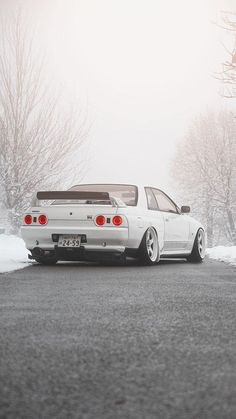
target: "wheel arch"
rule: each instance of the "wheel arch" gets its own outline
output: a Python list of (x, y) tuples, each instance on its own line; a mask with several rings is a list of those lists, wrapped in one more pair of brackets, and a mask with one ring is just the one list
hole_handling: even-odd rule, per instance
[(145, 230), (138, 251), (138, 256), (141, 262), (142, 262), (146, 265), (153, 265), (159, 262), (160, 258), (160, 249), (159, 242), (158, 233), (155, 227), (151, 225), (149, 225)]
[[(191, 251), (190, 255), (187, 258), (188, 261), (193, 262), (201, 262), (204, 260), (205, 256), (205, 249), (206, 249), (205, 245), (206, 241), (205, 230), (202, 226), (199, 226), (194, 237), (193, 245)], [(202, 246), (201, 251), (199, 248), (198, 239), (199, 231), (202, 230), (204, 239), (201, 245)], [(203, 255), (202, 253), (203, 250)]]
[(159, 239), (158, 232), (156, 228), (156, 227), (151, 224), (147, 226), (145, 226), (143, 234), (142, 233), (141, 239), (139, 245), (139, 249), (141, 245), (141, 244), (146, 233), (149, 228), (153, 228), (156, 233), (158, 241), (158, 245), (159, 243)]
[(193, 219), (191, 219), (189, 233), (189, 241), (191, 244), (191, 246), (189, 246), (190, 251), (192, 252), (196, 236), (199, 230), (202, 229), (204, 231), (204, 235), (205, 233), (206, 235), (204, 226), (200, 223)]

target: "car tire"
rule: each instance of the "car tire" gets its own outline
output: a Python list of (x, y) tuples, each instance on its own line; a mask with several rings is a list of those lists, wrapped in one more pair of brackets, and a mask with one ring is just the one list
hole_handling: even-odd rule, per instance
[(54, 265), (56, 264), (58, 260), (53, 258), (35, 258), (36, 262), (37, 262), (42, 265), (48, 265), (46, 266)]
[(149, 227), (145, 233), (141, 242), (139, 249), (139, 258), (140, 262), (144, 265), (152, 265), (156, 264), (159, 260), (160, 258), (159, 245), (158, 238), (156, 230), (153, 227)]
[(205, 235), (204, 230), (200, 228), (197, 232), (194, 242), (191, 254), (190, 255), (187, 259), (190, 262), (197, 263), (201, 263), (203, 260), (205, 256)]

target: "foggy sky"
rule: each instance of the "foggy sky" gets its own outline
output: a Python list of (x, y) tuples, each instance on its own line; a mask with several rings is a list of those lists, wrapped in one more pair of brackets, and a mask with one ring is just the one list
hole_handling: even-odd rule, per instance
[(219, 96), (220, 84), (213, 77), (213, 73), (220, 69), (220, 64), (225, 58), (225, 52), (220, 43), (222, 39), (230, 44), (233, 39), (224, 35), (213, 23), (220, 9), (233, 8), (234, 1), (200, 0), (182, 0), (176, 1), (154, 0), (54, 0), (26, 1), (31, 21), (37, 22), (37, 37), (48, 56), (47, 64), (49, 73), (53, 75), (54, 81), (65, 94), (65, 101), (78, 97), (78, 106), (87, 107), (92, 126), (88, 157), (88, 169), (84, 178), (84, 182), (139, 182), (171, 190), (168, 175), (170, 162), (177, 142), (184, 134), (192, 118), (201, 112), (223, 106), (228, 103)]

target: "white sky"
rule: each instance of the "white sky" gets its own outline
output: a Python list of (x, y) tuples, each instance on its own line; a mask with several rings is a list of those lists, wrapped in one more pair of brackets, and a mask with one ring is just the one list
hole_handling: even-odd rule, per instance
[(220, 44), (220, 38), (224, 38), (223, 32), (210, 22), (215, 20), (220, 9), (236, 9), (236, 1), (206, 0), (45, 0), (38, 1), (32, 0), (28, 2), (30, 12), (39, 23), (38, 35), (48, 52), (48, 64), (54, 75), (55, 81), (67, 91), (67, 98), (78, 96), (83, 104), (88, 100), (88, 109), (90, 118), (93, 122), (89, 155), (89, 166), (84, 181), (93, 182), (138, 182), (155, 185), (170, 190), (168, 175), (170, 162), (176, 143), (184, 134), (192, 118), (199, 113), (211, 108), (217, 109), (223, 101), (219, 95), (220, 84), (212, 76), (225, 56), (225, 52)]

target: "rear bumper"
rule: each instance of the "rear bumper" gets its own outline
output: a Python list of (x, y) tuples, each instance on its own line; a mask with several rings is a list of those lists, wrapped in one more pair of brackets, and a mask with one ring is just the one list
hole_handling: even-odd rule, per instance
[(125, 256), (125, 251), (117, 250), (97, 250), (99, 249), (94, 250), (90, 249), (90, 250), (86, 249), (82, 246), (76, 249), (74, 248), (58, 248), (56, 245), (54, 250), (44, 250), (40, 248), (35, 248), (31, 250), (32, 256), (28, 256), (32, 259), (41, 259), (39, 258), (48, 259), (56, 259), (62, 261), (119, 261), (124, 260)]
[[(72, 250), (77, 251), (78, 255), (84, 253), (92, 254), (90, 252), (115, 253), (123, 253), (128, 244), (128, 240), (129, 236), (127, 227), (118, 228), (114, 227), (65, 227), (67, 228), (60, 227), (54, 228), (47, 226), (43, 227), (33, 226), (22, 226), (21, 231), (22, 237), (26, 244), (27, 249), (33, 252), (33, 249), (39, 248), (44, 251), (55, 252), (59, 255), (69, 255), (74, 252)], [(53, 234), (60, 235), (67, 234), (80, 235), (86, 235), (86, 241), (80, 248), (72, 249), (59, 248), (57, 243), (53, 241), (52, 236)]]

